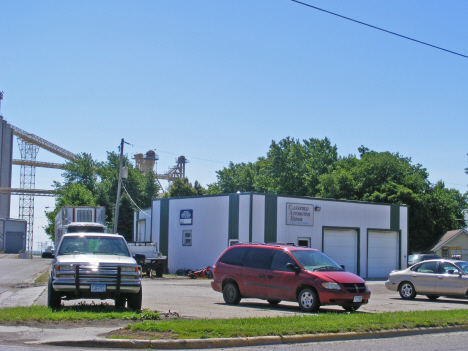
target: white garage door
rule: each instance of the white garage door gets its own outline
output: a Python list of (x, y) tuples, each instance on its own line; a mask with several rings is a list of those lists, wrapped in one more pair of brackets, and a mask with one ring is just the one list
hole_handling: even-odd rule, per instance
[(357, 239), (358, 235), (356, 230), (325, 229), (324, 234), (323, 252), (339, 264), (345, 266), (346, 271), (357, 274)]
[(368, 265), (367, 278), (385, 278), (393, 270), (398, 270), (399, 250), (399, 237), (398, 232), (369, 231), (368, 236), (368, 256), (367, 263)]

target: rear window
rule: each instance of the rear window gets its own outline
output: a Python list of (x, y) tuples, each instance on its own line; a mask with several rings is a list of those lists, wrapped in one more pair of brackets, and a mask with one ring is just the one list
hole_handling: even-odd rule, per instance
[(245, 255), (248, 250), (248, 247), (235, 247), (225, 252), (225, 254), (220, 258), (220, 262), (225, 264), (236, 265), (243, 265), (244, 263), (244, 259)]
[(67, 233), (104, 233), (104, 228), (99, 226), (73, 226), (67, 228)]

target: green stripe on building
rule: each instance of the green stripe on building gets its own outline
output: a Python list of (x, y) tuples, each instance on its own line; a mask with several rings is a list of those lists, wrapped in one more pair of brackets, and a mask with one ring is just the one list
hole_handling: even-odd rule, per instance
[(264, 231), (265, 229), (264, 236), (264, 242), (267, 243), (273, 242), (277, 242), (277, 195), (271, 194), (265, 194), (265, 216), (264, 220), (265, 222)]

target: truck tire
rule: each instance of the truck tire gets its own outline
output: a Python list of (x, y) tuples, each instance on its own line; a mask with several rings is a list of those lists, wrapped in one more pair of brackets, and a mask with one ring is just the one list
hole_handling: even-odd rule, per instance
[(119, 297), (114, 300), (115, 302), (115, 307), (119, 309), (121, 309), (125, 308), (126, 302), (126, 298), (124, 297)]
[(158, 267), (156, 270), (156, 277), (161, 278), (163, 277), (164, 267)]
[(48, 287), (48, 293), (47, 298), (48, 296), (47, 305), (47, 306), (53, 309), (57, 309), (60, 308), (61, 304), (61, 296), (54, 291), (52, 284), (52, 280), (53, 279), (49, 278)]
[(137, 293), (128, 295), (127, 302), (127, 307), (130, 309), (137, 310), (141, 310), (142, 304), (142, 286), (140, 286), (140, 291)]

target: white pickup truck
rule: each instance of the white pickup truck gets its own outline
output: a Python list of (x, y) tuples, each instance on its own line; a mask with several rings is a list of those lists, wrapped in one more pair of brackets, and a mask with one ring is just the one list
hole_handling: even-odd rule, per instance
[(116, 307), (125, 307), (125, 303), (131, 309), (140, 310), (142, 303), (142, 287), (141, 283), (142, 271), (136, 260), (144, 257), (137, 255), (133, 258), (123, 237), (117, 234), (95, 233), (72, 233), (62, 235), (61, 239), (54, 254), (47, 252), (43, 253), (43, 258), (53, 258), (48, 283), (48, 307), (59, 308), (62, 300), (69, 300), (85, 298), (96, 299), (114, 299)]
[(153, 271), (157, 277), (162, 277), (166, 266), (167, 257), (162, 255), (162, 253), (158, 251), (156, 243), (152, 242), (147, 242), (142, 241), (138, 242), (128, 242), (128, 246), (132, 256), (138, 255), (144, 255), (146, 259), (136, 260), (142, 267), (142, 271), (148, 275), (149, 277), (153, 277)]

